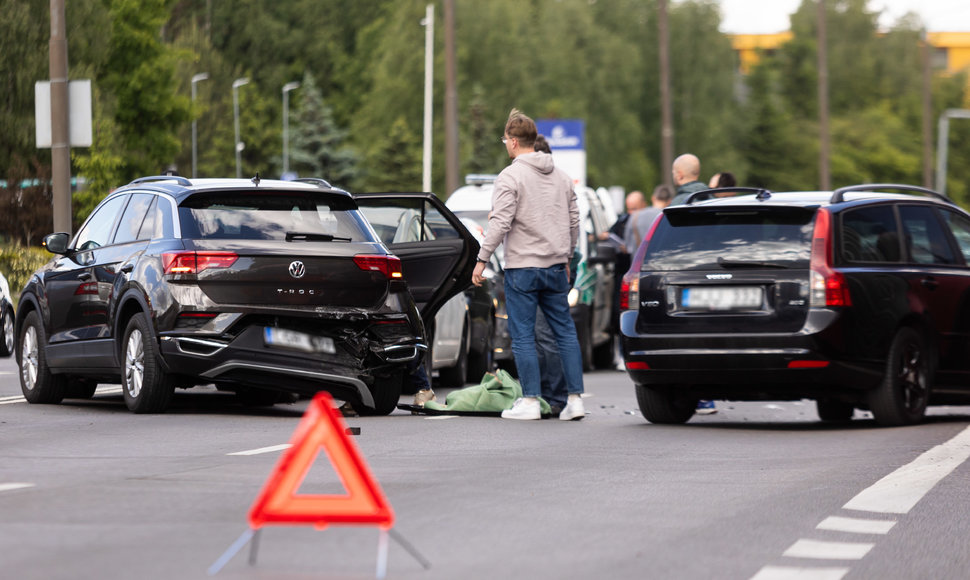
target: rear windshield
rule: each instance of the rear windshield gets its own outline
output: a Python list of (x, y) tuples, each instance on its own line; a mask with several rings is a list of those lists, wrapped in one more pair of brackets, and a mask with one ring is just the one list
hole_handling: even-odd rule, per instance
[(266, 191), (262, 192), (221, 192), (209, 194), (198, 194), (187, 199), (178, 207), (183, 237), (194, 239), (225, 239), (276, 240), (299, 239), (347, 242), (375, 241), (353, 201), (345, 197), (316, 193)]
[(777, 267), (786, 268), (807, 268), (809, 264), (815, 210), (800, 208), (768, 208), (744, 209), (668, 211), (658, 225), (648, 245), (642, 270), (659, 271)]

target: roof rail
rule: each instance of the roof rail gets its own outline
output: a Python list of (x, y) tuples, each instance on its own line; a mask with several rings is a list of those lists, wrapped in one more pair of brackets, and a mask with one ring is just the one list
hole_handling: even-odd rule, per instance
[(465, 180), (466, 185), (480, 185), (492, 183), (497, 179), (497, 174), (467, 174)]
[(953, 200), (945, 195), (930, 189), (916, 186), (901, 184), (879, 183), (877, 184), (861, 184), (843, 187), (834, 191), (830, 200), (831, 204), (844, 202), (844, 193), (859, 192), (877, 192), (881, 190), (891, 190), (915, 193), (921, 193), (928, 196), (936, 198), (952, 205), (957, 205)]
[(129, 185), (159, 181), (174, 181), (183, 186), (193, 186), (190, 180), (184, 177), (175, 175), (157, 175), (155, 176), (148, 176), (134, 179)]
[(318, 186), (332, 189), (333, 187), (329, 182), (321, 178), (314, 178), (311, 177), (307, 178), (297, 178), (292, 181), (303, 183), (313, 184)]
[(759, 201), (765, 201), (771, 197), (771, 191), (763, 188), (741, 187), (726, 187), (722, 188), (717, 188), (702, 190), (690, 194), (683, 204), (688, 205), (695, 201), (702, 201), (717, 197), (735, 197), (738, 195), (722, 196), (717, 194), (723, 193), (731, 193), (745, 195), (755, 195)]

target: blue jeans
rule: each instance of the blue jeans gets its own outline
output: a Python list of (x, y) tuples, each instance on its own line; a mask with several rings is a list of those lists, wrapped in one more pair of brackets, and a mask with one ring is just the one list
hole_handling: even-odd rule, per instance
[(568, 392), (561, 359), (556, 341), (555, 335), (542, 313), (541, 308), (537, 308), (537, 312), (535, 329), (536, 343), (541, 382), (541, 395), (551, 407), (565, 408)]
[(524, 397), (538, 397), (541, 393), (541, 385), (535, 333), (537, 307), (541, 309), (555, 337), (569, 394), (579, 394), (583, 393), (582, 356), (573, 321), (571, 317), (567, 297), (570, 287), (565, 265), (557, 265), (546, 268), (512, 268), (505, 271), (506, 306), (513, 353)]

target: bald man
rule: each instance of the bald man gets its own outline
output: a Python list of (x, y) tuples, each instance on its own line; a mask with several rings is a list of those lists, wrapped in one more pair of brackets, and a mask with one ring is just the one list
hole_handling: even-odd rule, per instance
[(672, 177), (677, 189), (676, 194), (670, 205), (676, 205), (683, 204), (692, 193), (709, 189), (708, 185), (699, 180), (700, 172), (700, 161), (695, 155), (687, 153), (679, 156), (674, 161), (672, 165)]

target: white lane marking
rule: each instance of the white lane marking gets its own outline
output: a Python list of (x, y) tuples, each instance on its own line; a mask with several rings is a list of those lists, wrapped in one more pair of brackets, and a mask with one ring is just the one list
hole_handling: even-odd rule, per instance
[(817, 529), (852, 533), (869, 534), (887, 534), (896, 523), (895, 521), (877, 520), (871, 520), (834, 516), (830, 516), (816, 526)]
[(424, 418), (427, 420), (439, 420), (454, 419), (458, 417), (457, 415), (439, 415), (435, 416), (430, 416)]
[(873, 543), (836, 542), (800, 539), (784, 552), (782, 556), (791, 557), (818, 559), (854, 560), (860, 560), (874, 547)]
[[(102, 395), (121, 394), (123, 391), (121, 387), (113, 386), (107, 387), (98, 387), (96, 391), (96, 395)], [(7, 396), (5, 397), (0, 397), (0, 405), (23, 403), (27, 400), (22, 396)]]
[(10, 375), (14, 374), (13, 372), (5, 371), (0, 371), (0, 375)]
[(123, 389), (119, 386), (103, 387), (99, 386), (96, 391), (96, 394), (119, 394), (123, 393)]
[(0, 405), (13, 404), (26, 402), (25, 398), (21, 396), (17, 397), (6, 397), (0, 398)]
[(882, 513), (906, 514), (942, 479), (970, 457), (970, 426), (948, 441), (925, 452), (910, 463), (897, 469), (857, 495), (844, 505), (844, 509)]
[(242, 451), (230, 453), (226, 454), (232, 456), (236, 455), (245, 456), (261, 454), (274, 452), (286, 449), (292, 446), (290, 444), (283, 444), (260, 448)]
[(765, 566), (750, 580), (840, 580), (849, 572), (849, 568), (806, 568), (775, 566)]
[(0, 483), (0, 492), (10, 491), (18, 489), (33, 487), (36, 485), (32, 483)]

